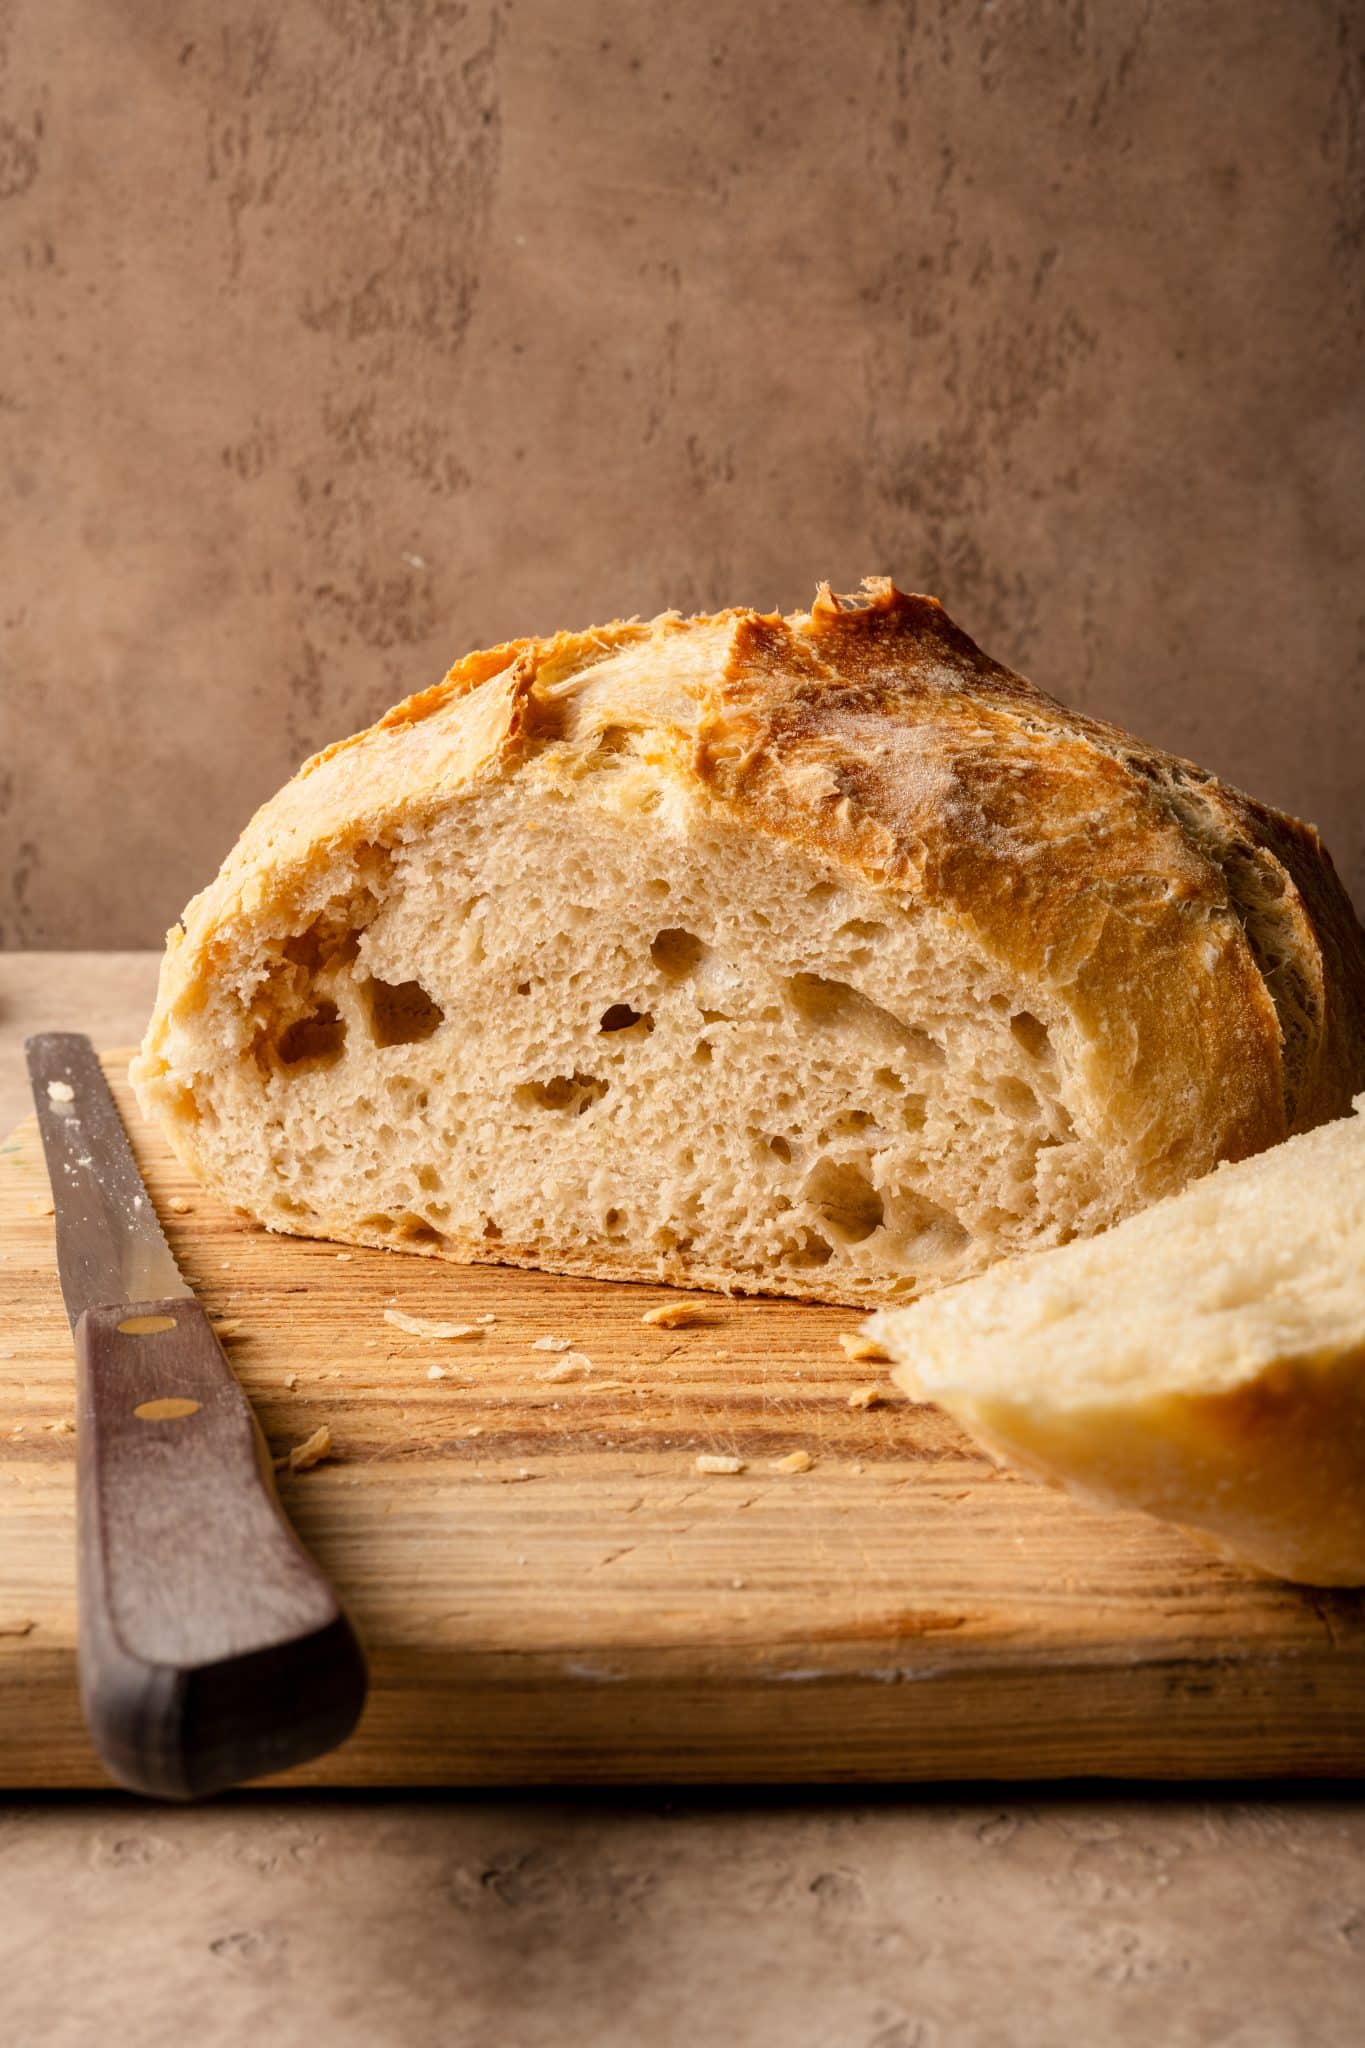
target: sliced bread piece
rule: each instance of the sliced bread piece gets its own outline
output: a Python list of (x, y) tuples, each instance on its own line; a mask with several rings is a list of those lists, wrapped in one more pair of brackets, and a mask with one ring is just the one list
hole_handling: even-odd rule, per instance
[(1211, 1168), (1342, 1110), (1365, 1077), (1365, 941), (1316, 835), (1191, 767), (1061, 707), (978, 650), (934, 602), (874, 580), (853, 600), (821, 591), (810, 613), (635, 621), (471, 654), (441, 684), (310, 762), (261, 813), (170, 938), (155, 1014), (133, 1074), (142, 1104), (205, 1183), (273, 1228), (468, 1260), (871, 1304), (964, 1277), (1007, 1253), (1096, 1231)]
[(994, 1454), (1095, 1501), (1138, 1508), (1204, 1533), (1225, 1551), (1279, 1576), (1328, 1587), (1365, 1583), (1365, 1104), (1362, 1094), (1352, 1115), (1215, 1173), (1096, 1239), (1026, 1256), (909, 1308), (877, 1314), (866, 1327), (898, 1364), (894, 1377), (907, 1391), (942, 1405)]

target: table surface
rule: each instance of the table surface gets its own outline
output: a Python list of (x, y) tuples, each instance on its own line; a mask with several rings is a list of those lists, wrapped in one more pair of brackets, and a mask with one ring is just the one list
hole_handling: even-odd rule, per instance
[[(435, 2048), (690, 2048), (698, 2040), (746, 2048), (1052, 2048), (1067, 2042), (1195, 2048), (1327, 2048), (1357, 2041), (1365, 1981), (1365, 1808), (1348, 1790), (1260, 1786), (1238, 1789), (872, 1790), (846, 1795), (654, 1793), (628, 1796), (239, 1796), (199, 1810), (161, 1809), (119, 1795), (12, 1799), (0, 1804), (0, 2008), (7, 2040), (71, 2048), (121, 2035), (141, 2048), (224, 2048), (250, 2038), (268, 2048)], [(103, 1044), (134, 1042), (152, 1000), (153, 955), (0, 954), (0, 1129), (27, 1111), (21, 1040), (37, 1028), (83, 1028)]]

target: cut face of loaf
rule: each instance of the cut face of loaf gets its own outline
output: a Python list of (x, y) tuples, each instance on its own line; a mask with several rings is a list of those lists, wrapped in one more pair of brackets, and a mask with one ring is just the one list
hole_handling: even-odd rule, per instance
[(993, 1452), (1101, 1502), (1139, 1508), (1210, 1535), (1223, 1549), (1277, 1575), (1320, 1585), (1365, 1584), (1365, 1114), (1365, 1095), (1348, 1117), (1211, 1176), (1096, 1239), (1017, 1260), (932, 1300), (881, 1314), (867, 1327), (899, 1364), (895, 1377), (908, 1391), (942, 1404)]
[(1092, 1233), (1211, 1167), (1343, 1106), (1362, 1055), (1346, 995), (1365, 975), (1359, 930), (1312, 835), (1108, 729), (1077, 720), (979, 653), (933, 603), (872, 583), (858, 602), (822, 596), (811, 614), (631, 623), (472, 655), (443, 684), (308, 766), (255, 820), (216, 881), (172, 933), (155, 1016), (133, 1074), (141, 1100), (208, 1185), (273, 1228), (447, 1256), (858, 1303), (906, 1298), (1024, 1248)]

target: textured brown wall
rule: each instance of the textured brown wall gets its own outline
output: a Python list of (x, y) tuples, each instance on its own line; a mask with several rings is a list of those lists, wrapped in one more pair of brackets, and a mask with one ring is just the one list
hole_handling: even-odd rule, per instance
[(7, 945), (153, 943), (247, 816), (307, 750), (365, 721), (476, 642), (669, 604), (800, 603), (821, 574), (848, 583), (870, 568), (937, 593), (984, 644), (1063, 696), (1174, 746), (1321, 823), (1359, 900), (1365, 896), (1365, 379), (1365, 8), (1316, 0), (884, 0), (879, 4), (634, 0), (292, 0), (0, 0), (0, 619), (0, 930)]

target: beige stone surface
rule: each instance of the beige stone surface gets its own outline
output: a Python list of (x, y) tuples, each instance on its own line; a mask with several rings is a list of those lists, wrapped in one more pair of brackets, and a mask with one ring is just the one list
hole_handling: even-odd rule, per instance
[[(0, 2036), (25, 2048), (86, 2048), (123, 2039), (141, 2048), (316, 2048), (762, 2048), (1234, 2048), (1354, 2048), (1365, 1991), (1365, 1808), (1350, 1787), (1314, 1792), (1262, 1783), (1246, 1796), (1235, 1790), (889, 1792), (801, 1795), (236, 1797), (199, 1810), (158, 1808), (120, 1796), (7, 1800), (0, 1807)], [(19, 1044), (25, 1030), (86, 1019), (132, 1037), (150, 994), (153, 956), (71, 955), (0, 959), (0, 1110), (26, 1106)]]
[(156, 1810), (117, 1798), (0, 1808), (0, 1867), (6, 1884), (0, 1971), (7, 2038), (28, 2048), (84, 2048), (120, 2039), (144, 2048), (315, 2048), (1074, 2048), (1354, 2048), (1365, 1991), (1365, 1810), (1344, 1799), (1046, 1796), (1002, 1802), (988, 1793), (780, 1800), (743, 1797), (235, 1799), (201, 1811)]
[(1365, 646), (1359, 589), (1365, 538), (1364, 12), (1335, 0), (1111, 0), (1107, 6), (935, 0), (668, 7), (655, 0), (326, 1), (280, 9), (257, 0), (8, 0), (0, 30), (0, 930), (8, 946), (149, 945), (298, 757), (432, 678), (471, 643), (665, 605), (804, 601), (816, 578), (880, 569), (937, 594), (988, 647), (1064, 697), (1120, 720), (1319, 822), (1359, 897), (1365, 894)]

